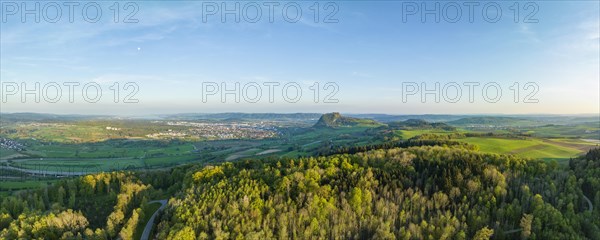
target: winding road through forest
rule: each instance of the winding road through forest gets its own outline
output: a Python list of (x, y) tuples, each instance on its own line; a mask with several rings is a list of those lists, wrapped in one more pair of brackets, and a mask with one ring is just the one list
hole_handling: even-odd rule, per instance
[(587, 198), (584, 194), (583, 196), (584, 200), (588, 203), (588, 207), (590, 212), (593, 212), (593, 207), (592, 203), (589, 198)]
[(161, 205), (161, 207), (160, 207), (156, 210), (148, 221), (145, 227), (141, 237), (140, 239), (143, 240), (148, 240), (153, 226), (154, 224), (155, 219), (159, 212), (160, 211), (166, 207), (168, 200), (166, 199), (162, 199), (164, 200), (156, 200), (148, 202), (148, 204), (156, 203), (160, 203)]

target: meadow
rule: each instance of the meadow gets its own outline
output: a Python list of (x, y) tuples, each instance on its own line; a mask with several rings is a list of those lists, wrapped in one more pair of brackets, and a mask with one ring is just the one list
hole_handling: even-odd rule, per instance
[(513, 154), (522, 157), (535, 159), (554, 160), (564, 161), (578, 156), (586, 151), (585, 147), (591, 148), (595, 145), (588, 144), (577, 144), (573, 143), (569, 146), (560, 143), (560, 141), (568, 141), (566, 140), (548, 140), (537, 138), (519, 139), (491, 137), (469, 137), (462, 139), (456, 139), (459, 141), (465, 142), (479, 146), (481, 152), (501, 154)]
[(587, 123), (576, 124), (570, 125), (557, 125), (551, 124), (527, 129), (529, 133), (533, 134), (534, 136), (546, 138), (563, 138), (586, 139), (600, 139), (600, 124), (597, 122), (589, 122)]
[(2, 148), (0, 148), (0, 159), (3, 159), (8, 158), (16, 154), (18, 154), (18, 152), (14, 150), (10, 149)]
[(0, 181), (0, 193), (6, 193), (12, 191), (27, 189), (43, 187), (53, 183), (54, 182), (56, 182), (56, 180), (34, 180), (18, 181), (20, 180), (13, 181), (9, 180), (7, 181)]
[[(503, 154), (513, 154), (521, 157), (534, 159), (555, 160), (563, 163), (568, 159), (576, 157), (592, 148), (597, 147), (598, 143), (591, 142), (576, 138), (548, 138), (540, 137), (536, 134), (532, 137), (501, 137), (497, 136), (504, 134), (511, 136), (512, 132), (504, 130), (492, 131), (496, 136), (486, 136), (458, 138), (454, 140), (476, 145), (480, 147), (479, 151), (488, 153)], [(404, 139), (409, 139), (424, 134), (447, 135), (455, 133), (482, 133), (479, 131), (471, 131), (463, 129), (458, 129), (455, 131), (447, 131), (436, 129), (422, 129), (420, 130), (398, 130), (394, 131), (394, 135)], [(563, 131), (569, 131), (575, 127), (567, 126)], [(552, 133), (547, 136), (557, 136)], [(555, 125), (553, 128), (558, 129)]]

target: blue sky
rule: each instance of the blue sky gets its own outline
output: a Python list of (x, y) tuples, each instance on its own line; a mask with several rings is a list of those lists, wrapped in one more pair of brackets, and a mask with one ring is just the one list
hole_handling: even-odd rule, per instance
[[(518, 23), (514, 22), (513, 2), (499, 2), (502, 10), (500, 20), (494, 23), (486, 22), (482, 15), (484, 2), (475, 7), (473, 23), (469, 22), (467, 7), (457, 2), (463, 11), (461, 19), (454, 24), (442, 20), (437, 24), (431, 14), (422, 24), (420, 12), (403, 20), (403, 2), (385, 1), (352, 1), (334, 2), (339, 8), (334, 17), (338, 23), (323, 23), (324, 19), (334, 8), (324, 9), (325, 2), (320, 2), (319, 22), (315, 23), (310, 1), (298, 2), (303, 12), (301, 19), (293, 24), (282, 18), (283, 2), (275, 8), (274, 23), (269, 23), (267, 6), (262, 6), (263, 15), (257, 23), (251, 23), (242, 19), (238, 24), (230, 14), (223, 24), (218, 13), (203, 19), (203, 2), (181, 1), (158, 2), (154, 1), (138, 2), (137, 23), (114, 23), (110, 7), (114, 2), (108, 1), (101, 4), (103, 14), (97, 23), (88, 23), (81, 16), (81, 6), (75, 9), (74, 22), (70, 23), (65, 12), (58, 23), (34, 22), (31, 15), (23, 24), (19, 15), (8, 15), (4, 4), (2, 15), (7, 21), (0, 24), (0, 82), (31, 85), (35, 83), (94, 82), (101, 84), (103, 95), (98, 103), (87, 103), (81, 97), (81, 86), (75, 89), (75, 103), (68, 103), (65, 87), (58, 103), (27, 101), (21, 104), (20, 95), (4, 96), (8, 101), (0, 103), (2, 112), (92, 113), (137, 114), (195, 112), (328, 112), (413, 114), (426, 113), (498, 113), (515, 114), (538, 113), (599, 113), (599, 108), (600, 9), (598, 1), (548, 2), (535, 2), (539, 8), (533, 17), (538, 23), (523, 23), (524, 19), (534, 8), (523, 9), (525, 2), (519, 2)], [(268, 88), (263, 85), (261, 100), (256, 103), (241, 101), (237, 104), (230, 95), (223, 104), (218, 94), (202, 100), (202, 85), (210, 82), (223, 83), (232, 88), (236, 84), (277, 82), (273, 104), (267, 100)], [(423, 84), (432, 90), (438, 81), (441, 87), (452, 81), (462, 86), (462, 98), (454, 103), (442, 98), (437, 104), (431, 94), (422, 104), (420, 93), (410, 96), (403, 102), (403, 84)], [(110, 86), (114, 83), (136, 82), (140, 90), (135, 96), (139, 103), (114, 103)], [(290, 82), (298, 83), (302, 90), (302, 96), (297, 103), (286, 102), (281, 95), (283, 85)], [(488, 83), (496, 83), (502, 88), (502, 95), (496, 103), (487, 102), (482, 96), (482, 87)], [(323, 98), (333, 89), (322, 89), (328, 81), (340, 87), (334, 97), (338, 103), (323, 103)], [(535, 89), (523, 89), (530, 81), (539, 87), (531, 99), (537, 99), (539, 103), (523, 103), (523, 99)], [(468, 102), (466, 82), (477, 82), (473, 103)], [(319, 103), (315, 103), (310, 88), (317, 81), (320, 85)], [(514, 92), (509, 88), (519, 82), (519, 103), (514, 102)], [(121, 9), (120, 20), (130, 11)], [(433, 8), (436, 2), (426, 2), (428, 8)], [(129, 92), (121, 89), (120, 99)], [(233, 7), (236, 2), (228, 1), (226, 6)], [(491, 17), (497, 12), (487, 9)], [(241, 7), (249, 2), (239, 2)], [(439, 2), (441, 7), (449, 2)]]

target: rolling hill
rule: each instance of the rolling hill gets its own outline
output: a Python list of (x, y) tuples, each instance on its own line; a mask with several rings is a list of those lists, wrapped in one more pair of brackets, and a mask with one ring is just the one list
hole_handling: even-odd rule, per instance
[(322, 115), (315, 125), (312, 127), (317, 128), (327, 128), (348, 127), (360, 125), (382, 125), (376, 121), (369, 119), (363, 119), (343, 116), (337, 112), (332, 112), (334, 113), (329, 113)]

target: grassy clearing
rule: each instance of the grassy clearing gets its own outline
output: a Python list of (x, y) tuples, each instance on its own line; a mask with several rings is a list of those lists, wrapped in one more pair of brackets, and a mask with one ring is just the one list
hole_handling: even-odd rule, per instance
[(52, 158), (104, 158), (127, 157), (137, 157), (166, 155), (181, 154), (190, 152), (194, 149), (192, 144), (172, 144), (164, 146), (155, 146), (158, 144), (149, 142), (147, 143), (142, 142), (125, 144), (127, 142), (103, 142), (105, 143), (83, 144), (85, 145), (65, 144), (39, 145), (32, 147), (29, 151), (32, 155), (37, 155), (41, 157)]
[(0, 148), (0, 160), (4, 160), (11, 159), (19, 157), (26, 157), (26, 155), (21, 154), (18, 152), (14, 150), (10, 149)]
[(20, 190), (31, 189), (43, 187), (56, 181), (57, 180), (49, 180), (39, 181), (33, 180), (30, 180), (26, 181), (0, 181), (0, 192), (4, 192)]
[(548, 139), (550, 140), (558, 142), (570, 143), (573, 144), (590, 145), (595, 145), (597, 144), (588, 141), (584, 141), (580, 139), (564, 138), (551, 138), (553, 139)]
[(139, 168), (144, 167), (143, 161), (140, 159), (76, 159), (63, 158), (65, 159), (46, 159), (42, 160), (36, 159), (29, 159), (20, 161), (17, 163), (13, 164), (14, 167), (28, 169), (43, 171), (54, 172), (87, 172), (91, 173), (96, 172), (116, 170), (121, 170), (129, 168)]
[(542, 159), (550, 159), (565, 160), (574, 157), (583, 152), (582, 150), (573, 147), (563, 146), (547, 141), (540, 139), (514, 139), (485, 137), (469, 137), (471, 138), (457, 139), (457, 140), (480, 146), (480, 151), (484, 152), (502, 154), (514, 154), (523, 157)]
[(250, 148), (252, 149), (247, 149), (242, 151), (236, 152), (230, 155), (224, 160), (229, 161), (235, 160), (241, 158), (253, 156), (262, 151), (264, 150), (256, 148)]
[(170, 156), (151, 158), (143, 159), (142, 163), (146, 166), (151, 168), (159, 166), (160, 167), (171, 166), (180, 163), (184, 163), (188, 162), (201, 160), (202, 159), (197, 156), (193, 155), (180, 155), (176, 156)]
[(1, 148), (0, 149), (0, 158), (3, 158), (17, 153), (17, 152), (11, 149)]
[(550, 125), (533, 128), (529, 131), (536, 136), (540, 137), (553, 138), (566, 138), (564, 137), (573, 138), (579, 138), (600, 139), (600, 123), (596, 122), (594, 123), (587, 123), (575, 125)]

